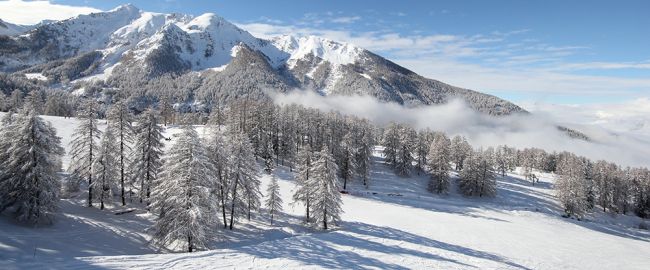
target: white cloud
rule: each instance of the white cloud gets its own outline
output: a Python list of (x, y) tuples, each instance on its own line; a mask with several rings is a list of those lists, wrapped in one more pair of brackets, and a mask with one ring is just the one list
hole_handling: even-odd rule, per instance
[(536, 114), (543, 114), (548, 116), (557, 121), (582, 126), (595, 126), (605, 128), (615, 133), (631, 134), (640, 137), (650, 138), (650, 98), (639, 98), (628, 101), (616, 103), (598, 104), (578, 104), (574, 105), (554, 104), (539, 102), (525, 102), (521, 104), (526, 109)]
[(340, 17), (332, 18), (331, 21), (335, 23), (340, 23), (347, 24), (352, 23), (361, 19), (361, 17), (359, 16), (343, 16), (345, 17)]
[(43, 20), (62, 20), (82, 14), (88, 14), (94, 12), (98, 12), (101, 10), (90, 7), (78, 6), (71, 6), (52, 3), (51, 1), (32, 1), (11, 0), (7, 1), (0, 1), (0, 19), (11, 23), (25, 25), (32, 25), (38, 23)]
[[(332, 96), (324, 97), (311, 91), (293, 91), (288, 94), (279, 94), (271, 95), (277, 104), (300, 104), (326, 111), (332, 110), (365, 118), (379, 124), (385, 124), (391, 121), (407, 123), (419, 129), (429, 128), (438, 131), (443, 131), (450, 135), (463, 134), (476, 147), (496, 146), (505, 144), (519, 148), (532, 147), (542, 148), (548, 151), (568, 151), (597, 160), (603, 159), (615, 162), (625, 166), (650, 166), (650, 137), (640, 136), (626, 132), (614, 132), (596, 125), (580, 125), (565, 123), (568, 127), (577, 129), (592, 138), (592, 142), (573, 139), (557, 129), (558, 120), (556, 114), (540, 113), (529, 115), (515, 115), (503, 117), (493, 117), (478, 113), (468, 107), (464, 102), (457, 100), (444, 105), (407, 108), (395, 103), (383, 103), (367, 96)], [(650, 111), (650, 99), (637, 101), (645, 108), (632, 112), (635, 115)], [(563, 110), (561, 119), (564, 123), (571, 119), (582, 121), (581, 117), (570, 117), (572, 109)], [(613, 107), (609, 112), (613, 115), (622, 115)], [(628, 106), (621, 103), (620, 108)]]

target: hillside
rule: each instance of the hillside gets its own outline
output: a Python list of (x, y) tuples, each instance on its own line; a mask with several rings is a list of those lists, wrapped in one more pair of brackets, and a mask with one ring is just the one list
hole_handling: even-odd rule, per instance
[[(30, 30), (0, 32), (0, 71), (22, 78), (41, 78), (44, 86), (71, 90), (83, 87), (92, 82), (99, 83), (103, 89), (116, 88), (133, 95), (144, 88), (151, 95), (160, 98), (171, 95), (178, 98), (177, 102), (196, 102), (206, 105), (205, 110), (218, 103), (224, 103), (246, 96), (261, 98), (268, 96), (265, 91), (285, 92), (295, 89), (306, 89), (325, 95), (368, 95), (385, 102), (394, 102), (410, 106), (441, 104), (457, 98), (465, 100), (473, 109), (491, 115), (504, 115), (526, 112), (519, 106), (491, 95), (449, 85), (433, 79), (425, 78), (374, 53), (351, 44), (342, 43), (315, 36), (300, 37), (282, 36), (267, 40), (258, 38), (215, 14), (207, 13), (196, 17), (182, 14), (164, 14), (143, 11), (132, 5), (123, 5), (112, 10), (41, 24)], [(8, 95), (14, 89), (1, 89)], [(194, 100), (181, 100), (187, 96), (195, 97)]]
[[(303, 206), (290, 204), (295, 184), (292, 173), (285, 166), (275, 170), (279, 180), (285, 209), (276, 225), (270, 226), (265, 214), (257, 215), (250, 222), (244, 221), (233, 231), (219, 230), (211, 245), (212, 250), (194, 253), (160, 254), (171, 251), (157, 249), (147, 243), (151, 237), (146, 230), (155, 218), (135, 202), (127, 209), (111, 206), (105, 211), (84, 207), (84, 193), (74, 194), (60, 201), (61, 209), (53, 226), (30, 228), (15, 224), (5, 213), (0, 219), (0, 269), (76, 269), (99, 268), (161, 269), (232, 268), (304, 269), (320, 268), (356, 269), (645, 269), (650, 263), (650, 232), (636, 229), (641, 219), (631, 216), (603, 214), (597, 210), (582, 221), (560, 217), (561, 210), (554, 196), (554, 175), (540, 173), (540, 182), (533, 187), (516, 172), (498, 178), (498, 189), (496, 198), (468, 198), (460, 195), (454, 188), (449, 196), (432, 195), (426, 191), (426, 176), (399, 177), (385, 164), (378, 145), (374, 150), (368, 190), (356, 181), (352, 183), (347, 194), (343, 194), (343, 221), (338, 229), (326, 232), (314, 231), (302, 225)], [(76, 120), (55, 117), (44, 117), (55, 125), (66, 148)], [(164, 135), (173, 139), (179, 127), (168, 127)], [(261, 183), (264, 191), (270, 177), (264, 176)], [(135, 210), (129, 213), (114, 215), (125, 210)], [(451, 187), (456, 186), (454, 173)]]

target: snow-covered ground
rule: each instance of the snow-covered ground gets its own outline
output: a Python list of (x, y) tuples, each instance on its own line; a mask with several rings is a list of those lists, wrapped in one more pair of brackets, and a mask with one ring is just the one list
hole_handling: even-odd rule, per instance
[[(637, 229), (640, 219), (632, 216), (614, 216), (597, 212), (582, 221), (560, 218), (561, 210), (554, 197), (552, 187), (555, 176), (541, 173), (540, 182), (534, 186), (515, 173), (498, 179), (498, 193), (496, 198), (465, 198), (454, 190), (447, 196), (432, 195), (425, 190), (427, 177), (416, 173), (410, 178), (397, 177), (383, 162), (379, 152), (375, 152), (370, 188), (366, 189), (356, 181), (349, 186), (350, 194), (343, 194), (343, 221), (338, 229), (326, 232), (310, 230), (302, 224), (303, 206), (291, 204), (291, 194), (295, 186), (289, 169), (281, 166), (276, 170), (284, 202), (284, 212), (275, 225), (269, 225), (265, 213), (255, 216), (252, 221), (241, 220), (233, 231), (216, 228), (211, 250), (193, 253), (173, 253), (148, 245), (149, 234), (146, 230), (155, 219), (137, 203), (130, 204), (125, 208), (113, 206), (104, 211), (84, 207), (84, 194), (74, 194), (60, 202), (61, 210), (54, 225), (33, 228), (15, 224), (5, 212), (0, 218), (0, 269), (86, 269), (90, 268), (133, 269), (210, 269), (221, 268), (254, 269), (304, 269), (319, 268), (364, 269), (647, 269), (650, 265), (650, 232)], [(75, 119), (45, 117), (54, 124), (67, 147)], [(179, 129), (174, 127), (166, 130), (166, 137), (172, 137)], [(262, 190), (266, 190), (270, 177), (265, 175), (262, 180)], [(136, 209), (131, 213), (114, 215), (128, 209)]]

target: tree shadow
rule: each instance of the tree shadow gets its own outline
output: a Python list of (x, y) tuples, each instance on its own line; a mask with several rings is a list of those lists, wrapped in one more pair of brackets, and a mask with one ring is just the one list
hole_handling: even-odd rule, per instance
[[(392, 228), (376, 226), (358, 222), (341, 222), (342, 227), (339, 231), (319, 232), (308, 235), (301, 235), (275, 241), (263, 242), (257, 245), (248, 245), (234, 248), (235, 251), (266, 259), (284, 258), (300, 262), (304, 264), (317, 266), (325, 268), (346, 269), (364, 269), (368, 268), (391, 269), (409, 269), (405, 266), (383, 261), (370, 255), (361, 255), (369, 252), (395, 255), (400, 257), (407, 256), (417, 257), (429, 261), (439, 261), (449, 263), (462, 268), (480, 268), (480, 266), (474, 266), (430, 252), (431, 248), (449, 251), (481, 259), (487, 260), (522, 269), (530, 269), (498, 255), (438, 241)], [(414, 249), (372, 241), (372, 239), (389, 239), (401, 243), (406, 242), (418, 246), (423, 246), (430, 249)]]
[(642, 231), (638, 229), (626, 227), (620, 224), (607, 224), (589, 220), (587, 219), (577, 220), (570, 218), (565, 218), (565, 220), (581, 227), (595, 231), (616, 236), (619, 237), (646, 242), (650, 242), (650, 232)]
[[(34, 228), (13, 224), (8, 219), (0, 222), (7, 223), (0, 232), (0, 263), (8, 262), (8, 267), (26, 264), (45, 265), (50, 262), (65, 262), (74, 261), (73, 257), (145, 254), (156, 252), (150, 246), (147, 239), (140, 233), (152, 223), (148, 219), (132, 214), (127, 218), (113, 218), (114, 213), (107, 210), (101, 211), (95, 208), (87, 208), (63, 199), (59, 204), (66, 209), (65, 213), (58, 213), (54, 224), (50, 226)], [(109, 223), (105, 218), (111, 218)]]

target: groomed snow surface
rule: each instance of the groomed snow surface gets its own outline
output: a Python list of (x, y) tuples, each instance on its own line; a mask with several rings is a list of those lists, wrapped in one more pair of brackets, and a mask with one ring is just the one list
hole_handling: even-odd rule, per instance
[[(284, 203), (284, 211), (275, 225), (269, 225), (266, 213), (256, 215), (252, 221), (240, 220), (233, 231), (217, 228), (211, 250), (192, 253), (176, 253), (149, 245), (147, 228), (153, 223), (154, 216), (148, 213), (141, 204), (134, 202), (125, 207), (113, 206), (106, 210), (84, 207), (84, 193), (72, 194), (62, 200), (55, 225), (32, 228), (14, 223), (7, 212), (0, 217), (0, 269), (229, 269), (315, 269), (319, 268), (356, 269), (648, 269), (650, 265), (650, 233), (636, 228), (641, 220), (637, 217), (605, 214), (598, 211), (583, 221), (561, 218), (561, 210), (554, 197), (552, 187), (555, 176), (541, 173), (540, 182), (534, 186), (515, 173), (498, 178), (498, 194), (496, 198), (465, 198), (454, 190), (447, 196), (432, 195), (425, 190), (427, 176), (414, 174), (411, 178), (396, 177), (384, 163), (377, 147), (373, 160), (370, 189), (355, 182), (350, 185), (350, 194), (343, 194), (343, 221), (338, 229), (326, 232), (309, 229), (302, 224), (303, 206), (291, 204), (291, 194), (295, 187), (292, 174), (287, 167), (279, 166), (276, 170)], [(67, 147), (75, 120), (52, 117), (44, 117), (54, 124)], [(166, 137), (171, 137), (180, 130), (176, 126), (166, 129)], [(266, 190), (271, 177), (264, 175), (261, 190)], [(130, 209), (135, 211), (120, 215), (114, 214)]]

